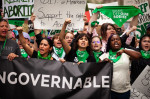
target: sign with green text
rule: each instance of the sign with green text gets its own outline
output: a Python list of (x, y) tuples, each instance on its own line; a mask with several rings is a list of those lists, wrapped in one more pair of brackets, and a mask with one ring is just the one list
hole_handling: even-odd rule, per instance
[(7, 19), (14, 18), (29, 18), (27, 17), (31, 16), (33, 8), (34, 0), (3, 0), (3, 6), (4, 18), (9, 18)]

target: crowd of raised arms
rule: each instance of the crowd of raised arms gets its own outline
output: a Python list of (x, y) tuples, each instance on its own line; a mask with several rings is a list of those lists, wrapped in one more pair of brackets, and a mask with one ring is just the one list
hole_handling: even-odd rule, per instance
[[(33, 25), (36, 17), (34, 14), (31, 16), (30, 20), (25, 20), (25, 21), (22, 27), (17, 27), (13, 29), (10, 29), (8, 21), (4, 19), (0, 19), (0, 57), (9, 59), (11, 62), (15, 57), (32, 58), (44, 59), (51, 60), (60, 61), (63, 63), (68, 61), (73, 62), (80, 64), (88, 62), (100, 62), (107, 61), (113, 63), (113, 74), (111, 90), (111, 99), (129, 99), (130, 95), (130, 91), (131, 85), (140, 74), (147, 65), (150, 65), (150, 23), (147, 27), (147, 32), (138, 40), (135, 35), (131, 38), (131, 33), (135, 33), (133, 32), (136, 31), (138, 23), (138, 15), (133, 17), (129, 25), (126, 29), (122, 25), (121, 31), (118, 31), (117, 27), (110, 23), (105, 23), (100, 26), (100, 29), (98, 27), (97, 19), (100, 12), (94, 13), (89, 22), (88, 23), (87, 19), (85, 15), (83, 19), (85, 23), (82, 31), (77, 31), (76, 34), (73, 30), (70, 32), (66, 32), (67, 25), (71, 23), (71, 19), (68, 18), (65, 20), (60, 33), (56, 34), (52, 37), (48, 37), (45, 33), (49, 30), (41, 29), (34, 29), (34, 24), (32, 30), (35, 36), (31, 36), (28, 24), (30, 21)], [(102, 8), (102, 6), (97, 6), (98, 9)], [(93, 26), (93, 22), (95, 22), (94, 24)], [(100, 33), (96, 32), (100, 31)]]

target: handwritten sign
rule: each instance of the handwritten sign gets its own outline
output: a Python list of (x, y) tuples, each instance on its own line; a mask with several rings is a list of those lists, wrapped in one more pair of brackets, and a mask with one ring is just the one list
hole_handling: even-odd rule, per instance
[[(110, 18), (109, 18), (103, 14), (101, 12), (98, 17), (98, 20), (96, 21), (99, 21), (99, 25), (102, 25), (104, 23), (110, 23), (114, 24), (114, 21)], [(98, 4), (88, 3), (89, 13), (90, 11), (90, 16), (94, 15), (92, 13), (93, 11), (96, 7), (97, 6), (101, 4)], [(110, 3), (102, 4), (100, 5), (107, 6), (118, 6), (118, 2), (114, 2)]]
[(124, 5), (133, 5), (133, 4), (138, 6), (141, 11), (142, 11), (144, 15), (139, 15), (138, 23), (137, 30), (135, 33), (138, 39), (143, 35), (146, 33), (146, 29), (148, 24), (150, 24), (150, 20), (149, 15), (150, 17), (150, 12), (148, 0), (124, 0)]
[(29, 18), (27, 17), (31, 16), (33, 8), (33, 5), (34, 1), (32, 0), (3, 0), (3, 6), (4, 18), (9, 18), (7, 19), (14, 18)]
[(148, 97), (146, 98), (131, 98), (134, 99), (149, 99), (150, 97), (150, 66), (146, 66), (145, 68), (135, 81), (132, 86), (131, 97), (135, 97), (133, 96), (138, 97)]
[(36, 15), (36, 19), (35, 20), (34, 25), (36, 29), (52, 29), (56, 30), (61, 29), (64, 22), (66, 18), (71, 18), (71, 24), (68, 25), (67, 30), (77, 29), (78, 30), (83, 28), (84, 24), (83, 18), (85, 11), (86, 4), (86, 0), (35, 0), (34, 7), (34, 14)]

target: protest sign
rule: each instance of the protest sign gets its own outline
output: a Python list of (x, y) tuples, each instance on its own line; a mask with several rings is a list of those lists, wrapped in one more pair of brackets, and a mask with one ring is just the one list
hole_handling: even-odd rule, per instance
[[(131, 95), (131, 99), (149, 99), (150, 97), (150, 66), (146, 66), (145, 68), (135, 81), (132, 85)], [(142, 97), (144, 98), (139, 98)]]
[(7, 19), (14, 18), (26, 18), (30, 16), (31, 16), (31, 15), (33, 11), (32, 12), (33, 8), (33, 5), (34, 1), (32, 0), (3, 0), (3, 6), (4, 18), (9, 18)]
[(83, 17), (85, 13), (86, 1), (87, 0), (45, 0), (35, 0), (34, 7), (34, 14), (36, 15), (36, 19), (35, 20), (34, 25), (36, 29), (46, 29), (61, 30), (63, 24), (66, 18), (71, 18), (71, 23), (68, 25), (67, 30), (72, 30), (76, 29), (79, 30), (83, 28), (84, 24)]
[(124, 5), (133, 5), (133, 4), (138, 6), (141, 11), (142, 11), (144, 15), (139, 15), (138, 23), (137, 30), (135, 33), (138, 39), (146, 33), (146, 29), (148, 25), (149, 23), (150, 25), (150, 17), (149, 19), (150, 15), (150, 12), (148, 0), (124, 0)]
[[(99, 4), (88, 3), (89, 13), (90, 11), (90, 16), (91, 16), (94, 14), (92, 13), (93, 11), (96, 7), (96, 6), (100, 5), (107, 6), (117, 6), (118, 4), (118, 2), (111, 2), (113, 3)], [(103, 14), (101, 12), (98, 17), (98, 20), (96, 21), (99, 21), (99, 25), (102, 25), (104, 23), (110, 23), (114, 24), (114, 21), (110, 18), (109, 18)]]
[(32, 58), (27, 60), (28, 59), (22, 58), (16, 58), (15, 60), (11, 61), (10, 61), (6, 59), (0, 59), (1, 63), (0, 76), (0, 87), (1, 85), (0, 92), (0, 98), (5, 99), (110, 99), (110, 92), (112, 76), (112, 67), (113, 69), (112, 63), (105, 62), (99, 63), (85, 63), (78, 65), (76, 63), (68, 62), (63, 63), (56, 61), (45, 60)]

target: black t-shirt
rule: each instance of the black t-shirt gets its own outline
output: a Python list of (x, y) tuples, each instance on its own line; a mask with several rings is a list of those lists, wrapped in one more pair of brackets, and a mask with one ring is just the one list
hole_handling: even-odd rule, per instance
[[(8, 39), (7, 40), (5, 46), (1, 53), (1, 56), (7, 56), (11, 53), (15, 53), (17, 55), (21, 56), (21, 54), (20, 49), (18, 45), (14, 40)], [(0, 41), (0, 52), (3, 47), (5, 41)]]
[[(76, 51), (72, 49), (71, 49), (69, 53), (67, 54), (65, 58), (67, 60), (65, 61), (74, 62), (78, 62), (77, 55), (76, 56)], [(87, 62), (96, 62), (95, 58), (94, 57), (94, 56), (89, 55), (88, 59), (87, 57)]]
[(38, 56), (38, 55), (37, 51), (34, 50), (31, 58), (37, 58)]

